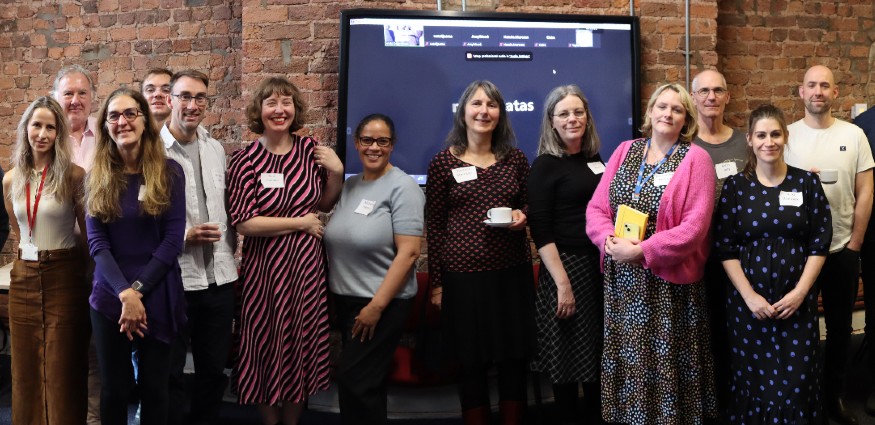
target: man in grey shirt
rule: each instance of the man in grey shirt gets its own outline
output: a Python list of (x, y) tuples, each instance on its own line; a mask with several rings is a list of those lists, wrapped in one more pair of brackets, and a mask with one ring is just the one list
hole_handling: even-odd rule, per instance
[[(179, 259), (186, 299), (188, 323), (171, 346), (170, 411), (169, 424), (211, 424), (216, 422), (226, 382), (224, 371), (230, 344), (234, 304), (234, 283), (238, 277), (233, 255), (236, 247), (235, 235), (228, 219), (225, 192), (225, 153), (220, 143), (199, 129), (209, 102), (207, 95), (208, 77), (199, 71), (185, 70), (173, 75), (170, 80), (170, 92), (172, 109), (169, 122), (160, 129), (168, 157), (182, 165), (186, 185), (186, 224), (185, 245)], [(191, 412), (185, 420), (183, 371), (189, 346), (192, 353), (195, 369), (194, 387), (191, 396)]]
[[(744, 132), (732, 128), (724, 124), (724, 110), (730, 99), (724, 76), (716, 70), (705, 70), (698, 74), (692, 82), (692, 92), (698, 115), (698, 131), (693, 143), (705, 149), (711, 157), (714, 164), (717, 178), (715, 197), (718, 203), (723, 184), (726, 178), (742, 171), (747, 161), (748, 149)], [(718, 383), (730, 381), (729, 358), (729, 350), (726, 333), (726, 315), (725, 310), (727, 291), (731, 284), (716, 253), (713, 250), (706, 264), (705, 276), (707, 297), (710, 311), (712, 344), (715, 360), (715, 376)], [(728, 385), (717, 385), (718, 406), (722, 411), (728, 399)]]
[(705, 70), (698, 74), (692, 82), (692, 90), (693, 98), (698, 114), (698, 131), (693, 143), (705, 149), (711, 157), (714, 164), (717, 177), (717, 184), (715, 195), (718, 200), (723, 183), (727, 177), (741, 172), (747, 162), (748, 153), (746, 139), (744, 132), (732, 128), (724, 124), (724, 110), (730, 99), (724, 76), (716, 70)]

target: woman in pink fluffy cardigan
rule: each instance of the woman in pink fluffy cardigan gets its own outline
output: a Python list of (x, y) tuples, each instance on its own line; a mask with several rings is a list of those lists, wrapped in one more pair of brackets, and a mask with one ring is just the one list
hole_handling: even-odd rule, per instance
[[(709, 248), (709, 228), (713, 211), (715, 180), (712, 161), (706, 151), (689, 143), (696, 134), (696, 110), (688, 92), (679, 84), (667, 84), (658, 88), (649, 100), (642, 130), (647, 138), (623, 142), (611, 156), (604, 175), (587, 209), (587, 233), (596, 246), (600, 247), (605, 281), (605, 325), (602, 381), (603, 417), (606, 422), (631, 424), (698, 424), (717, 415), (703, 278), (703, 271)], [(615, 235), (615, 218), (621, 204), (649, 215), (646, 223), (627, 220), (620, 224), (621, 236)], [(643, 224), (643, 239), (636, 224)]]

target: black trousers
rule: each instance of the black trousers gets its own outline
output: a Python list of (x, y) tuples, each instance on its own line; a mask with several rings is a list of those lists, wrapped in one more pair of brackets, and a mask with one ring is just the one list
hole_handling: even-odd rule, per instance
[[(170, 394), (171, 406), (168, 424), (176, 425), (187, 424), (212, 424), (217, 422), (227, 378), (224, 373), (230, 346), (234, 307), (234, 283), (228, 283), (218, 286), (211, 284), (206, 290), (186, 291), (188, 323), (174, 342), (171, 349)], [(195, 369), (193, 389), (191, 395), (190, 411), (186, 420), (184, 373), (187, 352), (190, 345)]]
[(837, 397), (841, 392), (844, 385), (847, 360), (850, 348), (852, 325), (852, 310), (856, 297), (859, 278), (860, 262), (860, 256), (858, 252), (845, 248), (840, 251), (828, 255), (817, 281), (817, 285), (821, 291), (826, 329), (826, 339), (824, 361), (824, 386), (827, 396)]
[(371, 299), (333, 294), (343, 342), (343, 346), (337, 370), (337, 383), (342, 424), (387, 424), (387, 399), (386, 382), (395, 350), (402, 334), (412, 303), (411, 299), (393, 299), (383, 312), (374, 332), (373, 339), (364, 341), (359, 338), (352, 338), (351, 333), (356, 317), (362, 308), (369, 303)]
[(128, 340), (126, 334), (119, 332), (119, 324), (91, 308), (90, 312), (93, 332), (98, 359), (101, 381), (100, 404), (101, 424), (106, 425), (128, 425), (128, 396), (133, 384), (133, 377), (131, 357), (132, 347), (136, 344), (139, 354), (139, 360), (141, 399), (141, 425), (166, 425), (168, 408), (168, 387), (170, 356), (170, 345), (161, 342), (149, 337), (135, 338), (133, 342)]
[(729, 365), (730, 351), (728, 343), (728, 328), (726, 308), (729, 289), (732, 285), (716, 252), (712, 252), (706, 263), (705, 270), (705, 289), (711, 325), (711, 341), (714, 360), (716, 391), (718, 402), (718, 412), (724, 412), (729, 395), (731, 373)]
[(868, 347), (868, 357), (870, 376), (870, 381), (875, 382), (875, 240), (866, 240), (863, 245), (860, 255), (861, 259), (862, 280), (863, 280), (865, 303), (865, 330)]

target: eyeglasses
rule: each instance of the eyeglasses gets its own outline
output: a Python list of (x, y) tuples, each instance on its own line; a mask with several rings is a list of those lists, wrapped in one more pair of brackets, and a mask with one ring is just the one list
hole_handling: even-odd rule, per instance
[(143, 114), (140, 110), (134, 108), (130, 108), (119, 112), (109, 112), (107, 115), (106, 121), (111, 124), (117, 124), (120, 119), (123, 115), (126, 121), (131, 122)]
[(175, 97), (185, 104), (189, 104), (190, 100), (194, 100), (196, 105), (203, 106), (207, 104), (209, 100), (207, 96), (202, 94), (195, 96), (185, 93), (183, 94), (171, 94), (171, 96)]
[(720, 87), (716, 87), (714, 88), (704, 88), (700, 89), (695, 92), (696, 95), (703, 98), (707, 98), (712, 91), (717, 98), (724, 97), (727, 93), (727, 89)]
[(552, 116), (561, 120), (565, 120), (572, 116), (572, 115), (576, 118), (583, 118), (586, 114), (586, 110), (582, 109), (578, 109), (571, 111), (563, 111), (557, 114), (555, 114)]
[(358, 142), (361, 146), (365, 147), (369, 147), (376, 143), (380, 147), (387, 147), (391, 145), (393, 139), (386, 137), (373, 138), (371, 137), (359, 137)]

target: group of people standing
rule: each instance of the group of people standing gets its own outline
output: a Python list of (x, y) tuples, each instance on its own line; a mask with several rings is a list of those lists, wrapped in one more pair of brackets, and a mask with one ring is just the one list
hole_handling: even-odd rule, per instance
[[(268, 78), (254, 90), (246, 110), (247, 127), (260, 137), (226, 159), (224, 149), (201, 125), (209, 103), (209, 76), (195, 70), (152, 70), (144, 77), (141, 92), (121, 87), (107, 97), (95, 118), (88, 117), (95, 88), (87, 71), (74, 65), (58, 72), (52, 96), (36, 99), (21, 116), (11, 169), (3, 179), (6, 209), (20, 240), (10, 291), (14, 422), (31, 424), (82, 423), (127, 424), (127, 395), (135, 379), (140, 388), (141, 424), (214, 423), (219, 413), (235, 308), (235, 286), (240, 287), (240, 338), (234, 376), (240, 403), (257, 405), (265, 425), (297, 423), (308, 396), (329, 388), (329, 290), (344, 344), (335, 374), (343, 423), (386, 423), (386, 376), (417, 290), (414, 272), (424, 234), (428, 242), (429, 298), (440, 310), (446, 355), (459, 365), (457, 384), (464, 424), (490, 423), (489, 372), (496, 367), (501, 424), (525, 423), (528, 369), (539, 371), (552, 382), (559, 423), (686, 424), (722, 418), (731, 423), (819, 423), (826, 414), (844, 424), (856, 424), (841, 397), (860, 250), (873, 203), (872, 154), (862, 130), (831, 116), (831, 103), (838, 93), (831, 70), (819, 65), (808, 70), (799, 91), (806, 117), (788, 126), (781, 110), (766, 104), (751, 112), (746, 134), (723, 125), (723, 112), (729, 97), (724, 77), (715, 71), (702, 71), (693, 82), (692, 95), (678, 83), (659, 86), (648, 101), (640, 139), (622, 142), (605, 164), (599, 154), (601, 143), (587, 98), (576, 85), (556, 87), (545, 98), (537, 156), (531, 166), (516, 141), (501, 92), (489, 80), (474, 81), (462, 92), (445, 148), (431, 159), (426, 192), (389, 160), (397, 139), (392, 118), (378, 113), (363, 118), (352, 135), (364, 172), (343, 181), (343, 164), (331, 148), (298, 133), (307, 113), (301, 92), (285, 78)], [(90, 415), (86, 389), (89, 333), (93, 335), (99, 373), (99, 410)], [(823, 394), (818, 352), (817, 290), (823, 293), (827, 332)], [(183, 409), (185, 356), (191, 350), (196, 372), (189, 410)], [(535, 286), (527, 227), (542, 261)], [(509, 209), (510, 221), (483, 220), (495, 208)], [(238, 233), (244, 237), (239, 275), (234, 259)]]

